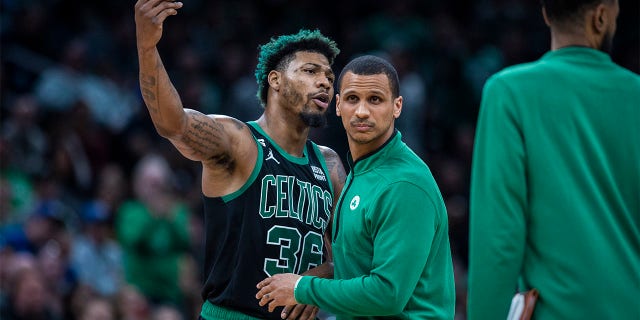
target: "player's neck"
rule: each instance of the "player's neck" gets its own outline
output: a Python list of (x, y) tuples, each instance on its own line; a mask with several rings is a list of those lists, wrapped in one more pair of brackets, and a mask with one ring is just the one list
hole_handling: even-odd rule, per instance
[(596, 48), (596, 44), (592, 42), (583, 29), (578, 29), (576, 30), (568, 30), (562, 31), (552, 30), (551, 35), (551, 50), (555, 50), (566, 47), (577, 46), (583, 47)]
[(292, 156), (297, 157), (303, 156), (304, 147), (308, 137), (309, 127), (301, 123), (301, 121), (289, 121), (283, 117), (281, 117), (270, 115), (266, 112), (256, 121), (267, 135), (285, 151)]

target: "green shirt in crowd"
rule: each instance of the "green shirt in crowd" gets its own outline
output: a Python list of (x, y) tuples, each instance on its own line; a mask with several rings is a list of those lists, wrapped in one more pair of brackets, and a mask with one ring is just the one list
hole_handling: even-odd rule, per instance
[(188, 223), (189, 212), (185, 204), (174, 205), (171, 217), (158, 217), (152, 214), (146, 206), (140, 201), (127, 201), (120, 207), (116, 222), (116, 228), (118, 239), (122, 246), (124, 254), (125, 274), (127, 282), (136, 286), (152, 303), (166, 303), (181, 306), (183, 302), (183, 295), (179, 285), (179, 266), (184, 254), (188, 253), (190, 246)]

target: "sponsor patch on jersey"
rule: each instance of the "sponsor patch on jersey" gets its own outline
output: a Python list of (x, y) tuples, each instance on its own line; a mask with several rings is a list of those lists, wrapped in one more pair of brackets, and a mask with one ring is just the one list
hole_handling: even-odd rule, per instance
[(355, 195), (350, 202), (350, 208), (351, 210), (355, 210), (358, 206), (360, 201), (360, 199), (359, 195)]
[(312, 165), (311, 167), (314, 175), (317, 180), (322, 181), (327, 181), (326, 177), (322, 169), (318, 167)]

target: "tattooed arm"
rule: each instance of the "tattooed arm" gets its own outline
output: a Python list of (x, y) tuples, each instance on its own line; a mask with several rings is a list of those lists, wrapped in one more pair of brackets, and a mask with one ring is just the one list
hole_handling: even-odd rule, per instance
[(177, 10), (182, 7), (182, 3), (163, 0), (138, 0), (135, 6), (135, 17), (137, 46), (139, 65), (139, 79), (142, 96), (159, 134), (168, 138), (183, 132), (187, 116), (181, 102), (179, 95), (170, 80), (161, 60), (156, 46), (162, 35), (164, 21), (168, 16), (177, 14)]
[(142, 95), (157, 132), (162, 136), (170, 140), (175, 147), (187, 158), (203, 162), (203, 192), (209, 196), (217, 196), (227, 194), (239, 188), (249, 175), (256, 161), (244, 161), (237, 163), (234, 159), (255, 159), (257, 155), (257, 148), (248, 128), (238, 120), (224, 116), (205, 115), (195, 110), (183, 108), (181, 100), (167, 73), (156, 47), (162, 36), (163, 24), (166, 18), (177, 13), (184, 4), (170, 0), (138, 0), (135, 7), (136, 38), (140, 72), (139, 78)]

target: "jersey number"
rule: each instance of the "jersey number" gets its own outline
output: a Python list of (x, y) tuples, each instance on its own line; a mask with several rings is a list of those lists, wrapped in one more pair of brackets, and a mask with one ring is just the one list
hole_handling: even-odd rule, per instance
[[(267, 243), (271, 245), (276, 245), (280, 247), (280, 255), (278, 259), (266, 258), (264, 264), (264, 271), (269, 276), (281, 273), (301, 273), (322, 263), (323, 239), (321, 235), (310, 230), (303, 238), (298, 230), (294, 228), (281, 226), (276, 225), (269, 230), (267, 236)], [(299, 260), (298, 254), (302, 250)]]

